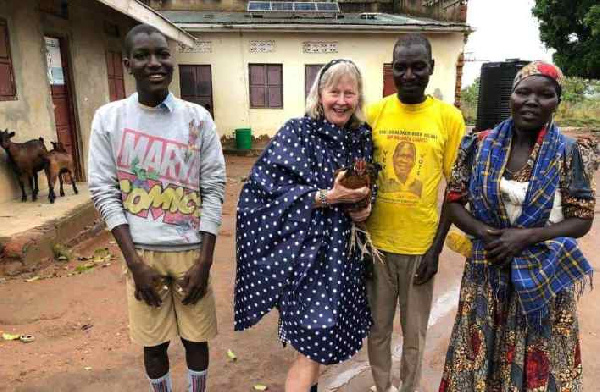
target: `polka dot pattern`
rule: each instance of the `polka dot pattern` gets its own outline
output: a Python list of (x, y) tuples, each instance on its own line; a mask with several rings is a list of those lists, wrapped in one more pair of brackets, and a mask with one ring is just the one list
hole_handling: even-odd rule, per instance
[(350, 358), (359, 351), (371, 325), (371, 318), (366, 297), (364, 264), (358, 254), (348, 252), (351, 220), (339, 207), (313, 209), (315, 193), (319, 188), (331, 188), (334, 171), (349, 164), (359, 157), (372, 158), (370, 129), (366, 126), (355, 130), (345, 130), (326, 121), (305, 117), (288, 121), (279, 131), (257, 161), (240, 195), (237, 214), (237, 268), (234, 304), (235, 330), (244, 330), (254, 325), (273, 308), (277, 308), (280, 314), (279, 339), (292, 345), (297, 351), (322, 364), (335, 364)]

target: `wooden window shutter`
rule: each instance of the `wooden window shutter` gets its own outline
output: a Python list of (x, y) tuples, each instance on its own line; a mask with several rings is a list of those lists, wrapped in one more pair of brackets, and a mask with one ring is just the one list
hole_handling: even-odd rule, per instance
[(266, 82), (267, 78), (266, 71), (266, 66), (259, 64), (252, 64), (249, 66), (250, 90), (250, 104), (251, 108), (264, 108), (268, 107), (267, 103), (266, 88)]
[(305, 65), (305, 98), (307, 97), (319, 71), (325, 65), (323, 64), (316, 64), (314, 65)]
[(110, 101), (113, 101), (125, 98), (125, 93), (123, 73), (122, 56), (120, 52), (107, 51), (106, 54), (107, 72), (109, 88)]
[(196, 83), (195, 70), (194, 66), (181, 65), (179, 66), (180, 76), (180, 87), (181, 95), (184, 99), (189, 96), (191, 97), (196, 96)]
[(269, 107), (272, 108), (283, 108), (283, 94), (282, 65), (268, 65), (267, 68), (268, 101)]
[(283, 92), (282, 65), (278, 64), (249, 64), (250, 94), (250, 108), (283, 108)]
[(16, 99), (16, 90), (11, 55), (9, 37), (7, 22), (3, 19), (0, 19), (0, 100), (11, 100)]

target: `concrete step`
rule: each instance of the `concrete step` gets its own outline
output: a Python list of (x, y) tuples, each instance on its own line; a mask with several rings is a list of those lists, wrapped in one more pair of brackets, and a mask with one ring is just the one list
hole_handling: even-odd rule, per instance
[(80, 194), (74, 195), (70, 186), (65, 187), (66, 197), (56, 197), (55, 204), (50, 204), (46, 195), (41, 194), (36, 202), (16, 200), (0, 204), (0, 276), (12, 276), (34, 271), (47, 265), (53, 261), (54, 257), (53, 247), (57, 244), (69, 246), (103, 229), (103, 224), (92, 204), (86, 184), (78, 184)]

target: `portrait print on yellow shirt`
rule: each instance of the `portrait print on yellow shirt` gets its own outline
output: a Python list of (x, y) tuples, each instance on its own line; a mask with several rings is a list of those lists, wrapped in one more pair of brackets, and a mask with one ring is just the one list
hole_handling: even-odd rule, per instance
[(383, 173), (384, 178), (381, 181), (381, 191), (385, 193), (402, 192), (406, 192), (411, 193), (420, 198), (422, 194), (423, 182), (418, 178), (423, 164), (422, 156), (417, 161), (418, 155), (416, 146), (413, 142), (407, 141), (401, 141), (396, 146), (391, 157), (391, 163), (386, 165), (386, 169)]

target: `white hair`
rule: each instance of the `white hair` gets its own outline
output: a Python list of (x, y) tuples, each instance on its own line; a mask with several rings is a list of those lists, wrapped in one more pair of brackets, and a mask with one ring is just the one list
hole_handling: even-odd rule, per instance
[[(358, 88), (358, 102), (355, 110), (350, 119), (349, 123), (350, 127), (355, 128), (365, 122), (365, 116), (363, 112), (364, 99), (361, 73), (355, 64), (350, 60), (338, 60), (340, 61), (329, 66), (325, 65), (318, 73), (307, 97), (306, 102), (306, 115), (314, 119), (318, 119), (324, 116), (323, 108), (321, 102), (321, 94), (324, 89), (337, 85), (342, 77), (347, 76), (351, 78), (356, 84)], [(322, 73), (325, 68), (325, 74)]]

